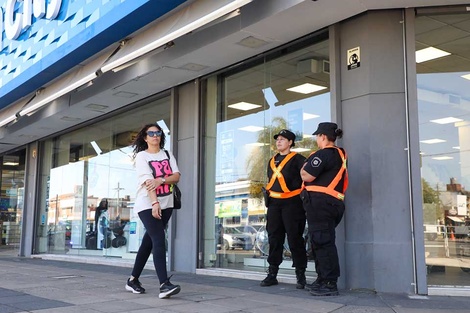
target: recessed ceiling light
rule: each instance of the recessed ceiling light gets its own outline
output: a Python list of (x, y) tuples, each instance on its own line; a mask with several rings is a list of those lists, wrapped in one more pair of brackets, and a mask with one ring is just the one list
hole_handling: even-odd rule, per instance
[(91, 103), (86, 106), (86, 108), (91, 110), (94, 111), (102, 111), (109, 108), (109, 106), (97, 104)]
[(416, 51), (416, 63), (420, 63), (439, 58), (450, 55), (451, 53), (433, 47), (430, 47)]
[(209, 66), (193, 63), (188, 63), (180, 67), (179, 68), (179, 69), (183, 69), (191, 71), (196, 71), (194, 72), (200, 71), (209, 67)]
[(307, 120), (317, 118), (321, 116), (313, 114), (307, 113), (303, 113), (303, 120)]
[(438, 157), (434, 157), (431, 159), (436, 160), (448, 160), (453, 159), (453, 157), (447, 156), (442, 156)]
[(80, 118), (71, 117), (67, 116), (62, 116), (64, 117), (59, 118), (64, 121), (73, 122), (79, 121), (82, 119)]
[(447, 117), (439, 119), (431, 120), (429, 121), (435, 123), (440, 124), (448, 124), (463, 121), (463, 120), (458, 118), (452, 117)]
[(17, 162), (4, 162), (3, 165), (12, 166), (16, 166), (20, 164)]
[(126, 98), (131, 98), (136, 96), (139, 94), (130, 92), (119, 91), (119, 92), (113, 94), (114, 96)]
[(295, 148), (290, 150), (298, 153), (309, 151), (310, 151), (310, 149), (302, 148)]
[(433, 144), (446, 142), (446, 140), (439, 139), (435, 138), (436, 139), (423, 140), (419, 142), (423, 143), (428, 144)]
[(317, 85), (309, 83), (305, 83), (305, 84), (300, 85), (290, 88), (286, 89), (289, 91), (305, 94), (307, 94), (315, 92), (326, 89), (327, 87)]
[(255, 49), (265, 45), (269, 43), (268, 42), (258, 38), (252, 36), (249, 36), (236, 43), (238, 44), (246, 47)]
[(467, 74), (465, 75), (460, 76), (465, 79), (470, 80), (470, 74)]
[(228, 105), (228, 107), (239, 110), (246, 111), (261, 107), (261, 105), (254, 104), (246, 102), (239, 102), (234, 104)]
[(251, 132), (255, 132), (260, 131), (264, 129), (263, 127), (255, 126), (248, 126), (244, 127), (238, 129), (241, 130)]

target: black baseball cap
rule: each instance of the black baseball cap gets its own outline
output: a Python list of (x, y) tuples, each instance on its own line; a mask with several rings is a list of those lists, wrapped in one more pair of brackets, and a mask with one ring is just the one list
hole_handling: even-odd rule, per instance
[(295, 141), (296, 137), (296, 135), (292, 132), (286, 129), (282, 129), (278, 134), (274, 135), (274, 137), (275, 141), (278, 137), (279, 136), (281, 136), (289, 140), (292, 140), (293, 142), (292, 146), (294, 146)]
[(328, 122), (321, 122), (323, 123), (319, 123), (317, 130), (311, 135), (316, 135), (323, 134), (328, 136), (335, 137), (337, 136), (335, 131), (338, 129), (338, 125), (336, 123)]

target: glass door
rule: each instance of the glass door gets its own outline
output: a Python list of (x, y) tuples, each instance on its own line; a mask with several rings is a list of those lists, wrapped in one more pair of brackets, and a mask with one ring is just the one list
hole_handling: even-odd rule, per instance
[(470, 286), (470, 218), (469, 214), (470, 184), (470, 14), (465, 14), (420, 15), (416, 19), (416, 58), (420, 143), (420, 150), (422, 163), (421, 172), (423, 199), (425, 242), (425, 253), (428, 276), (428, 286)]
[(18, 255), (20, 246), (24, 197), (25, 156), (26, 155), (25, 148), (19, 151), (7, 154), (1, 157), (0, 198), (0, 254), (7, 254)]

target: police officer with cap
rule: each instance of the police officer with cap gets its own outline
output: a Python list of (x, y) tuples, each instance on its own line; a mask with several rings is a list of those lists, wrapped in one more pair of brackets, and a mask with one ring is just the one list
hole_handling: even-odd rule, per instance
[(299, 173), (305, 161), (305, 157), (290, 150), (295, 144), (295, 134), (287, 129), (284, 129), (274, 136), (278, 152), (271, 159), (267, 167), (268, 184), (266, 185), (267, 201), (267, 227), (269, 246), (269, 254), (267, 260), (269, 264), (268, 273), (267, 277), (259, 284), (262, 286), (270, 286), (278, 284), (277, 277), (279, 266), (282, 262), (283, 256), (284, 243), (286, 234), (296, 274), (297, 282), (296, 289), (303, 289), (306, 284), (305, 272), (307, 265), (307, 257), (303, 235), (305, 229), (306, 219), (305, 213), (300, 196), (302, 181)]
[(336, 139), (342, 137), (343, 132), (335, 123), (326, 122), (318, 124), (318, 129), (314, 132), (319, 149), (310, 155), (301, 170), (301, 175), (304, 185), (301, 195), (307, 216), (308, 226), (317, 275), (316, 281), (306, 286), (314, 296), (325, 296), (338, 295), (337, 280), (340, 275), (340, 270), (337, 249), (335, 243), (335, 229), (342, 219), (345, 208), (344, 203), (344, 194), (348, 185), (347, 167), (347, 158), (345, 150), (335, 145)]

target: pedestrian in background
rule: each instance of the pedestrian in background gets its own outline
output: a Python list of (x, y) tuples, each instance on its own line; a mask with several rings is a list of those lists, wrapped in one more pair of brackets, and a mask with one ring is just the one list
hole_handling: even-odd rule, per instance
[(145, 289), (141, 285), (139, 278), (152, 251), (154, 265), (160, 284), (159, 298), (167, 298), (180, 292), (180, 285), (173, 285), (167, 275), (166, 250), (166, 243), (165, 230), (173, 210), (173, 197), (172, 190), (170, 185), (178, 183), (180, 175), (176, 160), (169, 150), (168, 155), (164, 149), (165, 141), (165, 135), (161, 128), (158, 124), (147, 124), (140, 130), (133, 144), (134, 152), (135, 166), (138, 178), (138, 187), (133, 211), (138, 214), (146, 230), (136, 257), (132, 273), (126, 284), (126, 290), (136, 293), (144, 293)]
[(267, 223), (266, 227), (268, 235), (269, 249), (269, 254), (267, 260), (269, 264), (268, 273), (267, 277), (259, 284), (262, 286), (270, 286), (278, 284), (277, 276), (279, 267), (283, 260), (284, 243), (286, 234), (290, 250), (292, 255), (293, 267), (295, 267), (297, 282), (296, 288), (303, 289), (306, 283), (306, 278), (305, 273), (307, 265), (307, 258), (303, 234), (305, 229), (306, 221), (305, 212), (299, 195), (301, 190), (302, 182), (299, 172), (305, 161), (305, 157), (295, 152), (291, 152), (291, 147), (295, 147), (295, 134), (288, 130), (284, 129), (274, 136), (278, 152), (271, 158), (267, 169), (268, 183), (266, 187), (267, 211)]
[(307, 216), (308, 226), (317, 275), (316, 281), (307, 286), (311, 294), (315, 296), (338, 295), (337, 280), (340, 275), (340, 269), (337, 250), (335, 243), (335, 229), (342, 219), (345, 210), (344, 201), (344, 194), (348, 184), (347, 167), (347, 158), (345, 150), (335, 145), (336, 139), (342, 137), (343, 131), (334, 123), (327, 122), (319, 124), (317, 129), (314, 133), (319, 150), (309, 156), (301, 171), (301, 175), (305, 188), (301, 194)]

